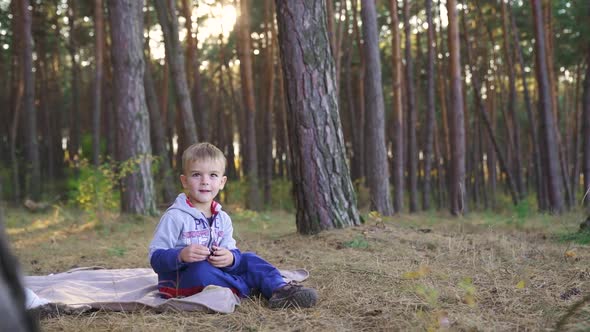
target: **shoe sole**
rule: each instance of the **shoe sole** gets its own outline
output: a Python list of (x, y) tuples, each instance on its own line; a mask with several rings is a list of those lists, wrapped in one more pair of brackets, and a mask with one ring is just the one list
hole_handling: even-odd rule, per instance
[(289, 308), (291, 307), (308, 308), (313, 307), (317, 302), (317, 293), (313, 290), (304, 290), (297, 292), (290, 296), (279, 300), (269, 300), (269, 307), (275, 309)]

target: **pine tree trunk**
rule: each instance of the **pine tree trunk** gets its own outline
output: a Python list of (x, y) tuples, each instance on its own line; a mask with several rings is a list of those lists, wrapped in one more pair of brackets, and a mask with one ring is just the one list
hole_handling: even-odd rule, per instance
[[(290, 148), (286, 120), (286, 97), (285, 86), (283, 83), (283, 72), (281, 64), (280, 66), (281, 59), (279, 58), (279, 65), (277, 69), (278, 98), (279, 100), (275, 120), (277, 147), (277, 155), (279, 160), (278, 173), (279, 177), (283, 178), (289, 178), (290, 162), (290, 153), (289, 146)], [(276, 41), (278, 45), (278, 37)]]
[[(438, 72), (442, 74), (437, 76), (437, 81), (441, 114), (440, 118), (442, 127), (439, 133), (441, 148), (440, 144), (439, 147), (443, 161), (443, 165), (438, 168), (444, 168), (444, 177), (443, 179), (442, 174), (439, 182), (441, 201), (441, 207), (443, 202), (449, 200), (449, 193), (448, 186), (450, 179), (450, 162), (451, 158), (449, 124), (448, 123), (449, 118), (447, 109), (449, 108), (450, 103), (447, 97), (449, 89), (447, 82), (448, 74), (443, 75), (443, 73), (447, 73), (448, 65), (445, 61), (438, 61), (437, 64)], [(445, 54), (445, 46), (443, 33), (443, 29), (439, 29), (440, 33), (438, 36), (439, 40), (437, 44), (437, 48), (440, 54)], [(439, 20), (443, 19), (441, 10), (439, 10)]]
[(108, 0), (109, 16), (111, 30), (114, 91), (114, 104), (118, 117), (118, 127), (119, 157), (121, 161), (135, 161), (137, 166), (133, 167), (133, 171), (122, 179), (123, 186), (121, 195), (122, 203), (121, 208), (123, 212), (139, 214), (155, 214), (155, 198), (150, 159), (151, 149), (149, 127), (149, 117), (146, 104), (144, 85), (144, 63), (142, 42), (143, 38), (143, 4), (134, 0)]
[(100, 130), (102, 98), (103, 62), (103, 52), (104, 38), (103, 34), (104, 30), (103, 4), (102, 0), (95, 0), (94, 4), (95, 24), (95, 71), (93, 95), (92, 125), (93, 125), (92, 137), (93, 153), (93, 162), (95, 166), (98, 166), (100, 162)]
[[(573, 187), (574, 201), (578, 201), (576, 196), (579, 194), (579, 183), (581, 168), (581, 147), (582, 145), (581, 140), (582, 130), (581, 132), (582, 116), (582, 109), (583, 105), (582, 101), (578, 102), (580, 99), (580, 84), (582, 80), (582, 75), (581, 71), (582, 67), (581, 64), (577, 64), (576, 82), (572, 104), (574, 109), (574, 123), (575, 131), (574, 142), (572, 150), (572, 159), (573, 166), (571, 187)], [(588, 52), (590, 53), (590, 48)]]
[(18, 131), (22, 108), (24, 91), (24, 86), (22, 64), (22, 57), (23, 41), (22, 34), (24, 30), (22, 26), (24, 23), (21, 12), (20, 4), (11, 1), (11, 10), (14, 14), (12, 22), (12, 29), (14, 33), (11, 48), (13, 50), (12, 57), (12, 72), (11, 104), (13, 111), (10, 129), (10, 154), (12, 173), (13, 199), (15, 204), (18, 204), (21, 198), (21, 192), (20, 169), (18, 161), (17, 152)]
[(256, 135), (256, 105), (255, 100), (252, 67), (252, 55), (250, 33), (250, 0), (240, 0), (240, 11), (238, 37), (238, 57), (240, 60), (240, 71), (243, 103), (245, 108), (245, 125), (246, 145), (244, 148), (245, 156), (247, 160), (247, 171), (248, 193), (246, 204), (248, 209), (258, 211), (261, 207), (259, 189), (257, 148)]
[(417, 118), (416, 114), (415, 103), (414, 74), (414, 68), (411, 49), (411, 42), (412, 36), (410, 22), (410, 8), (408, 0), (403, 0), (404, 9), (403, 9), (405, 40), (405, 75), (406, 97), (406, 103), (408, 144), (407, 145), (408, 148), (407, 163), (409, 179), (409, 189), (410, 193), (409, 200), (409, 207), (410, 213), (416, 212), (418, 208), (417, 175), (418, 167), (417, 163), (418, 159), (417, 152), (416, 125)]
[(330, 49), (326, 26), (326, 10), (324, 2), (308, 2), (277, 1), (277, 18), (279, 29), (279, 40), (284, 77), (284, 82), (287, 94), (288, 122), (293, 168), (293, 182), (297, 212), (297, 231), (303, 234), (312, 234), (327, 229), (359, 225), (361, 221), (356, 205), (356, 199), (349, 173), (338, 109), (334, 63), (330, 53)]
[(402, 69), (401, 48), (398, 13), (397, 0), (389, 0), (389, 6), (391, 21), (390, 28), (392, 32), (392, 50), (393, 106), (393, 117), (392, 121), (393, 141), (393, 162), (392, 173), (394, 190), (393, 201), (393, 208), (398, 214), (403, 210), (404, 190), (404, 152), (403, 118), (402, 85)]
[(22, 33), (23, 41), (22, 59), (23, 81), (24, 87), (23, 108), (25, 121), (26, 145), (26, 165), (25, 169), (27, 182), (26, 189), (27, 196), (35, 200), (39, 200), (41, 193), (41, 174), (40, 167), (39, 146), (37, 138), (37, 112), (34, 104), (35, 92), (35, 85), (33, 71), (33, 38), (31, 30), (32, 22), (32, 15), (29, 9), (30, 4), (28, 0), (21, 0), (20, 5), (21, 17), (23, 21), (21, 26), (23, 29)]
[(434, 35), (435, 31), (432, 14), (432, 0), (426, 0), (426, 12), (428, 28), (427, 33), (427, 81), (426, 96), (427, 102), (425, 131), (426, 135), (424, 150), (424, 175), (423, 198), (422, 202), (423, 210), (429, 210), (431, 198), (431, 173), (432, 167), (434, 131), (435, 115), (435, 88), (434, 84), (435, 68), (434, 66), (435, 62)]
[(355, 92), (353, 95), (354, 99), (354, 105), (352, 118), (356, 126), (356, 138), (353, 142), (353, 153), (352, 162), (355, 166), (352, 168), (358, 170), (358, 178), (363, 179), (366, 184), (366, 169), (365, 136), (365, 124), (366, 120), (365, 103), (364, 78), (366, 69), (365, 62), (365, 57), (363, 53), (358, 17), (359, 13), (357, 6), (357, 1), (352, 1), (353, 33), (359, 55), (359, 63), (356, 75), (352, 75), (353, 85)]
[(335, 44), (333, 52), (333, 56), (335, 60), (336, 75), (336, 79), (339, 84), (338, 92), (340, 92), (340, 87), (342, 83), (341, 78), (342, 48), (342, 44), (344, 33), (344, 29), (349, 29), (348, 11), (346, 2), (340, 1), (336, 11), (338, 15), (337, 23), (335, 29)]
[(384, 102), (382, 89), (381, 66), (379, 51), (376, 12), (374, 0), (361, 0), (361, 13), (363, 24), (364, 50), (366, 69), (364, 82), (365, 88), (366, 121), (365, 125), (366, 137), (365, 146), (366, 150), (367, 180), (370, 190), (372, 208), (383, 215), (388, 216), (394, 213), (390, 196), (389, 181), (389, 173), (385, 140), (385, 125)]
[[(586, 51), (587, 53), (586, 58), (587, 64), (583, 88), (582, 109), (583, 107), (582, 116), (583, 161), (584, 189), (584, 194), (588, 193), (590, 189), (590, 43)], [(590, 207), (590, 199), (587, 194), (584, 200), (584, 204), (587, 208)]]
[(536, 62), (537, 66), (536, 70), (539, 93), (539, 108), (541, 127), (542, 146), (543, 150), (542, 154), (544, 167), (544, 176), (548, 181), (549, 210), (554, 213), (559, 213), (563, 212), (564, 206), (562, 177), (560, 173), (560, 157), (559, 153), (555, 121), (552, 113), (553, 107), (551, 97), (549, 78), (546, 65), (547, 59), (545, 48), (545, 44), (546, 40), (543, 22), (543, 18), (540, 0), (531, 0), (532, 7), (534, 12), (534, 18)]
[[(103, 49), (104, 50), (103, 59), (105, 63), (103, 67), (103, 75), (104, 75), (102, 91), (104, 103), (103, 107), (104, 121), (104, 131), (102, 131), (106, 141), (106, 150), (105, 157), (113, 160), (117, 160), (116, 153), (117, 149), (116, 136), (116, 116), (114, 108), (112, 95), (113, 91), (112, 78), (112, 65), (110, 61), (111, 58), (110, 45), (106, 36), (106, 29), (103, 29), (104, 42)], [(108, 21), (105, 19), (103, 28), (107, 25)]]
[(332, 56), (333, 56), (336, 48), (336, 44), (335, 35), (336, 37), (334, 26), (334, 1), (332, 0), (325, 0), (326, 4), (326, 11), (327, 31), (329, 40), (330, 48)]
[(155, 6), (164, 37), (165, 46), (166, 60), (169, 64), (170, 73), (174, 86), (175, 94), (180, 111), (182, 122), (183, 134), (187, 141), (187, 146), (198, 142), (198, 138), (189, 91), (185, 70), (185, 60), (179, 40), (178, 27), (178, 21), (176, 15), (176, 6), (174, 0), (169, 0), (167, 5), (165, 0), (154, 0)]
[(451, 97), (449, 110), (448, 114), (449, 118), (449, 127), (451, 151), (450, 176), (449, 192), (450, 210), (453, 215), (462, 215), (465, 208), (465, 136), (464, 117), (460, 54), (460, 50), (459, 33), (456, 2), (455, 0), (447, 0), (448, 24), (448, 36), (450, 68), (451, 92)]
[[(487, 154), (488, 184), (490, 195), (491, 207), (495, 208), (497, 204), (497, 181), (498, 177), (497, 166), (498, 162), (497, 161), (496, 151), (491, 140), (487, 134), (486, 137), (486, 150)], [(486, 88), (489, 93), (487, 104), (487, 109), (489, 113), (490, 126), (494, 132), (496, 129), (496, 114), (497, 90), (491, 90), (490, 88), (493, 83), (486, 80)]]
[(274, 69), (275, 65), (275, 44), (273, 37), (275, 33), (273, 0), (265, 0), (265, 7), (266, 45), (266, 60), (265, 67), (267, 85), (266, 92), (266, 98), (263, 122), (263, 128), (262, 132), (263, 140), (261, 145), (264, 151), (261, 155), (262, 169), (263, 195), (265, 204), (270, 204), (272, 199), (271, 194), (271, 190), (273, 170), (273, 115), (274, 103), (275, 73)]
[[(35, 91), (38, 91), (38, 114), (39, 158), (45, 162), (40, 170), (41, 176), (45, 179), (44, 184), (44, 192), (48, 188), (53, 188), (53, 184), (55, 177), (53, 166), (54, 162), (53, 148), (54, 144), (50, 126), (51, 95), (49, 94), (48, 83), (48, 73), (47, 32), (40, 29), (35, 31), (36, 33), (34, 37), (36, 41), (34, 47), (35, 47), (36, 59), (35, 63), (36, 83)], [(37, 4), (32, 4), (32, 26), (38, 26), (43, 20), (43, 5)]]
[(81, 134), (80, 123), (80, 105), (79, 101), (80, 73), (76, 54), (78, 46), (76, 38), (77, 32), (75, 22), (77, 11), (77, 2), (73, 0), (68, 1), (68, 9), (69, 37), (68, 50), (70, 55), (72, 76), (71, 77), (71, 87), (72, 101), (69, 118), (69, 136), (68, 148), (70, 161), (78, 154), (80, 147)]

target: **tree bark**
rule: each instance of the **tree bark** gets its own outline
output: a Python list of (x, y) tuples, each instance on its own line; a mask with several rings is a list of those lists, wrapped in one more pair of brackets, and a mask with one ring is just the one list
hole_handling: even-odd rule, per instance
[(114, 105), (118, 115), (118, 127), (119, 157), (121, 161), (132, 161), (137, 165), (132, 172), (124, 177), (122, 182), (123, 186), (121, 196), (122, 201), (121, 208), (123, 212), (139, 214), (155, 214), (154, 190), (150, 158), (151, 150), (149, 128), (149, 117), (146, 104), (144, 85), (144, 63), (142, 42), (143, 38), (143, 3), (133, 0), (108, 0), (109, 16), (111, 30), (114, 89)]
[(574, 197), (573, 198), (574, 202), (578, 199), (575, 197), (579, 194), (579, 183), (581, 168), (581, 137), (582, 133), (581, 129), (582, 125), (582, 111), (583, 103), (579, 97), (580, 87), (582, 79), (582, 65), (578, 62), (576, 73), (576, 81), (573, 94), (572, 106), (574, 110), (573, 115), (574, 138), (572, 150), (572, 169), (571, 186)]
[(535, 48), (537, 66), (536, 70), (539, 93), (539, 109), (541, 125), (541, 132), (543, 153), (544, 175), (548, 182), (549, 210), (554, 213), (559, 213), (563, 212), (564, 206), (562, 177), (560, 173), (560, 159), (557, 140), (555, 120), (552, 113), (553, 106), (552, 103), (549, 79), (546, 66), (547, 60), (545, 49), (546, 38), (543, 23), (543, 18), (540, 0), (531, 0), (532, 8), (534, 12)]
[(254, 86), (253, 81), (250, 32), (250, 15), (249, 10), (250, 4), (250, 0), (240, 0), (240, 9), (238, 37), (238, 56), (240, 60), (240, 70), (242, 93), (243, 103), (245, 108), (246, 136), (245, 156), (247, 160), (247, 171), (248, 193), (246, 204), (248, 209), (256, 211), (260, 209), (261, 205), (258, 184), (258, 164), (256, 134), (256, 107), (254, 93)]
[(266, 47), (266, 60), (265, 67), (267, 87), (264, 91), (267, 93), (266, 98), (263, 122), (264, 128), (262, 132), (263, 141), (261, 145), (264, 147), (261, 155), (262, 159), (262, 169), (263, 195), (265, 204), (270, 204), (272, 199), (271, 194), (271, 190), (273, 170), (273, 117), (274, 101), (275, 73), (274, 69), (275, 65), (275, 44), (273, 36), (275, 33), (273, 0), (265, 0), (265, 18), (266, 34), (265, 38), (267, 42)]
[(22, 61), (23, 79), (24, 87), (23, 108), (26, 124), (26, 178), (27, 182), (26, 189), (27, 196), (35, 200), (39, 200), (41, 193), (41, 176), (39, 152), (39, 146), (37, 138), (37, 112), (34, 104), (35, 94), (35, 86), (33, 72), (33, 39), (31, 30), (32, 22), (32, 15), (29, 9), (30, 3), (28, 0), (21, 0), (20, 5), (21, 17), (23, 21), (21, 26), (23, 29), (22, 34), (23, 40)]
[(353, 22), (353, 33), (359, 54), (359, 61), (358, 70), (356, 71), (357, 75), (353, 75), (353, 86), (356, 87), (354, 97), (354, 108), (350, 111), (353, 112), (352, 117), (356, 126), (356, 136), (353, 136), (353, 154), (352, 159), (353, 169), (357, 171), (355, 179), (363, 179), (366, 184), (366, 163), (365, 142), (365, 124), (366, 120), (365, 103), (364, 78), (366, 69), (365, 62), (365, 58), (362, 47), (362, 40), (360, 31), (358, 18), (359, 12), (356, 1), (353, 1), (351, 5)]
[(586, 59), (587, 64), (583, 88), (583, 94), (582, 105), (583, 109), (582, 114), (582, 129), (583, 151), (583, 160), (584, 190), (585, 197), (584, 204), (586, 208), (590, 207), (590, 199), (587, 194), (590, 189), (590, 44), (588, 44)]
[(408, 151), (407, 162), (409, 181), (409, 189), (410, 193), (409, 200), (409, 207), (410, 213), (418, 211), (418, 192), (417, 183), (418, 161), (416, 130), (416, 126), (417, 118), (415, 106), (414, 70), (411, 46), (411, 41), (412, 37), (410, 23), (410, 6), (408, 0), (403, 0), (405, 43), (405, 73), (406, 97), (407, 117)]
[(68, 145), (69, 157), (72, 161), (79, 152), (81, 136), (80, 122), (80, 104), (79, 99), (80, 75), (77, 57), (76, 55), (78, 46), (76, 38), (77, 32), (75, 22), (77, 11), (77, 2), (72, 0), (68, 1), (68, 8), (69, 38), (68, 49), (71, 60), (71, 69), (72, 73), (71, 82), (71, 87), (72, 101), (69, 118), (69, 140)]
[[(447, 95), (449, 88), (447, 82), (447, 75), (438, 75), (437, 79), (438, 90), (440, 102), (439, 100), (441, 114), (440, 118), (442, 127), (439, 133), (440, 142), (439, 146), (441, 155), (443, 160), (443, 165), (438, 167), (444, 169), (444, 177), (442, 177), (442, 172), (439, 182), (441, 200), (440, 201), (440, 206), (442, 206), (444, 202), (449, 200), (448, 190), (448, 186), (450, 182), (450, 166), (451, 154), (450, 141), (448, 109), (450, 105)], [(440, 54), (445, 54), (443, 29), (439, 29), (440, 33), (438, 36), (439, 40), (437, 47)], [(441, 73), (448, 71), (448, 64), (444, 61), (438, 61), (437, 64), (438, 72)], [(439, 10), (439, 21), (443, 19), (441, 10)]]
[(303, 234), (312, 234), (327, 229), (359, 225), (361, 221), (356, 205), (356, 199), (348, 169), (337, 101), (334, 61), (330, 54), (329, 40), (326, 29), (326, 9), (323, 1), (277, 1), (276, 2), (279, 37), (285, 88), (287, 92), (288, 122), (293, 168), (293, 182), (297, 212), (297, 231)]
[[(286, 120), (286, 96), (285, 87), (283, 83), (283, 74), (282, 67), (280, 63), (277, 69), (278, 95), (279, 99), (275, 120), (275, 127), (277, 147), (278, 167), (278, 175), (282, 178), (289, 178), (290, 162), (289, 141)], [(282, 60), (278, 59), (279, 63)], [(278, 44), (278, 39), (276, 39), (276, 40)]]
[(104, 38), (103, 34), (104, 30), (103, 4), (103, 0), (95, 0), (94, 4), (95, 24), (95, 78), (94, 78), (92, 122), (93, 128), (92, 134), (93, 152), (93, 162), (95, 166), (98, 166), (100, 162), (100, 131), (102, 98), (103, 64), (103, 54)]
[(448, 113), (449, 117), (450, 145), (451, 145), (450, 186), (449, 190), (450, 210), (453, 215), (461, 215), (465, 209), (465, 136), (464, 117), (461, 70), (459, 33), (456, 4), (456, 0), (447, 0), (448, 22), (448, 36), (450, 68), (451, 92), (450, 108)]
[(435, 56), (436, 51), (434, 47), (435, 43), (434, 38), (435, 27), (432, 17), (432, 0), (426, 0), (426, 23), (428, 24), (427, 37), (427, 58), (426, 73), (427, 77), (426, 90), (426, 137), (424, 147), (424, 189), (422, 193), (422, 209), (426, 211), (430, 209), (430, 204), (432, 193), (431, 175), (432, 167), (434, 132), (435, 108), (435, 101), (434, 78), (436, 74), (434, 66)]
[(165, 0), (154, 0), (155, 6), (164, 37), (166, 60), (169, 64), (170, 72), (174, 86), (175, 93), (180, 110), (185, 137), (188, 145), (198, 142), (197, 132), (193, 112), (185, 70), (185, 61), (179, 40), (178, 27), (178, 23), (176, 15), (176, 6), (174, 0), (169, 0), (167, 5)]
[(392, 32), (392, 50), (393, 108), (392, 131), (393, 129), (393, 184), (394, 188), (393, 203), (394, 212), (400, 213), (403, 209), (404, 191), (404, 142), (403, 129), (402, 74), (402, 69), (401, 48), (397, 0), (389, 0), (389, 7), (391, 18), (390, 28)]
[(430, 210), (431, 192), (431, 171), (432, 167), (434, 131), (435, 113), (435, 88), (434, 84), (435, 68), (434, 66), (435, 62), (434, 35), (435, 31), (432, 14), (432, 0), (425, 0), (428, 29), (427, 32), (427, 80), (426, 97), (427, 101), (426, 118), (426, 123), (425, 127), (426, 135), (424, 150), (424, 173), (423, 196), (422, 204), (424, 210)]
[(21, 17), (21, 9), (16, 2), (11, 2), (11, 9), (14, 14), (14, 18), (11, 23), (13, 28), (14, 34), (12, 42), (12, 73), (11, 104), (14, 110), (12, 116), (10, 130), (10, 155), (12, 171), (12, 177), (13, 195), (14, 203), (18, 204), (21, 198), (21, 185), (18, 159), (17, 156), (17, 146), (19, 123), (23, 104), (24, 86), (22, 64), (22, 60), (23, 38), (21, 37), (24, 30), (22, 27), (24, 21)]
[(385, 125), (384, 102), (382, 89), (381, 66), (379, 51), (376, 12), (374, 0), (361, 0), (361, 13), (363, 24), (364, 50), (366, 69), (364, 84), (365, 88), (366, 122), (365, 126), (366, 138), (365, 144), (366, 152), (367, 180), (370, 190), (372, 208), (383, 215), (388, 216), (394, 213), (390, 196), (389, 181), (389, 173), (385, 140)]

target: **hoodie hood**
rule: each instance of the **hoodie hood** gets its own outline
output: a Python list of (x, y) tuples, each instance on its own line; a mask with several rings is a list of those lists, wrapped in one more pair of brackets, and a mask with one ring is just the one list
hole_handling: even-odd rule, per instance
[[(194, 207), (185, 193), (180, 193), (177, 197), (174, 202), (167, 210), (167, 212), (173, 209), (180, 210), (190, 215), (196, 219), (205, 218), (204, 213), (199, 210), (195, 207)], [(212, 201), (211, 208), (211, 214), (214, 215), (220, 212), (222, 208), (221, 204), (215, 201)]]

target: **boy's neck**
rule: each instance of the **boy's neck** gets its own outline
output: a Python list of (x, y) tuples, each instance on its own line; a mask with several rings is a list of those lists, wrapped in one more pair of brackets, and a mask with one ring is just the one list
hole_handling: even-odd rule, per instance
[(189, 206), (194, 208), (198, 210), (204, 214), (207, 218), (209, 218), (215, 213), (214, 208), (214, 201), (212, 201), (208, 203), (193, 203), (193, 202), (187, 194), (186, 202)]

